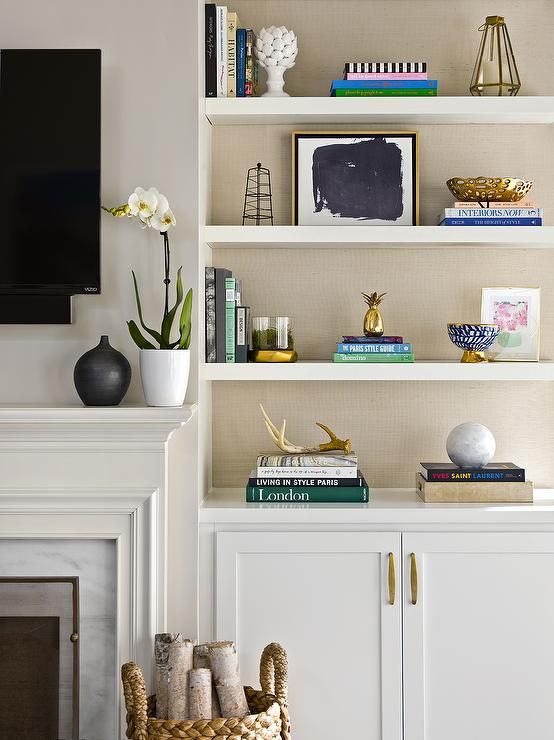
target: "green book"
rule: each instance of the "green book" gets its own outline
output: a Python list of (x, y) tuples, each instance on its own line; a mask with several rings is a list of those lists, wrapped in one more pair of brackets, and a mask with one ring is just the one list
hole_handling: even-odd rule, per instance
[(334, 353), (333, 358), (333, 362), (338, 363), (347, 363), (351, 364), (368, 363), (409, 363), (414, 362), (414, 353), (400, 353), (394, 354), (390, 353), (380, 354), (354, 353), (343, 354), (341, 353)]
[(235, 319), (236, 297), (236, 279), (228, 276), (225, 280), (225, 363), (235, 363)]
[(320, 487), (290, 486), (246, 486), (246, 502), (255, 503), (285, 503), (289, 504), (318, 503), (367, 503), (369, 499), (369, 489), (366, 483), (362, 486)]
[(437, 96), (437, 90), (426, 88), (385, 88), (375, 89), (366, 88), (364, 89), (338, 89), (332, 92), (334, 97), (358, 97), (392, 96), (396, 97), (431, 96)]

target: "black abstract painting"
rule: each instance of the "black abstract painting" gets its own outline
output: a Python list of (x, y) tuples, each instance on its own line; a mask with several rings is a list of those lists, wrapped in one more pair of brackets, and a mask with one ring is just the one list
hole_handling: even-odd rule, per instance
[(308, 132), (295, 132), (295, 223), (304, 225), (334, 223), (368, 223), (417, 224), (416, 159), (416, 135), (411, 133), (391, 135), (355, 136), (353, 132), (312, 134)]
[(402, 167), (402, 152), (395, 142), (386, 142), (382, 137), (349, 144), (335, 144), (319, 147), (314, 151), (312, 168), (314, 208), (317, 213), (325, 208), (336, 216), (364, 219), (396, 220), (403, 215)]

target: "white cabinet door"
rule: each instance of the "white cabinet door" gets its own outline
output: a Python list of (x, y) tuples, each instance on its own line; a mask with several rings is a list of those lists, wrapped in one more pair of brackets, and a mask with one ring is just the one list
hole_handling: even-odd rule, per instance
[[(259, 686), (258, 671), (260, 654), (266, 644), (276, 640), (286, 648), (289, 658), (289, 701), (293, 740), (338, 740), (343, 737), (370, 740), (401, 740), (401, 605), (399, 567), (400, 535), (392, 533), (330, 532), (219, 532), (217, 537), (216, 627), (218, 639), (234, 639), (238, 645), (242, 680), (249, 685)], [(392, 556), (395, 560), (397, 578), (395, 604), (389, 602), (389, 570)]]
[[(543, 740), (554, 737), (554, 699), (552, 673), (554, 664), (554, 534), (546, 533), (451, 533), (447, 534), (403, 534), (404, 600), (404, 664), (405, 740)], [(413, 605), (411, 590), (416, 571), (412, 564), (412, 552), (417, 566), (417, 603)]]

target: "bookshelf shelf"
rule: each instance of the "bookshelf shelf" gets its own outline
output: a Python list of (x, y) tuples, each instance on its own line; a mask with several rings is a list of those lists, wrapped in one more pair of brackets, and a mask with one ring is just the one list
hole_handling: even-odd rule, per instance
[(205, 100), (206, 116), (212, 125), (288, 125), (345, 123), (354, 124), (462, 124), (554, 124), (554, 96), (481, 97), (462, 96), (456, 97), (438, 97), (434, 98), (403, 98), (371, 100), (357, 98), (303, 97), (279, 98), (222, 98)]
[(554, 248), (554, 227), (545, 226), (531, 227), (423, 226), (204, 226), (203, 231), (204, 241), (213, 248), (292, 248), (298, 246), (305, 248), (335, 248), (339, 245), (356, 248), (389, 248), (394, 245), (403, 248), (457, 248), (461, 246), (480, 246), (484, 248)]
[(510, 362), (463, 364), (457, 361), (418, 361), (404, 364), (398, 363), (346, 365), (334, 363), (330, 361), (305, 361), (288, 364), (270, 363), (222, 364), (204, 364), (202, 368), (202, 379), (216, 381), (410, 381), (443, 381), (448, 382), (475, 381), (554, 381), (554, 361), (530, 362)]
[(394, 530), (405, 524), (429, 524), (429, 522), (447, 524), (484, 524), (498, 522), (499, 511), (505, 520), (514, 523), (537, 523), (554, 522), (554, 489), (534, 489), (534, 504), (437, 504), (429, 505), (422, 502), (413, 488), (372, 488), (372, 500), (366, 504), (305, 504), (301, 505), (275, 504), (246, 504), (244, 489), (234, 488), (214, 488), (208, 493), (200, 509), (200, 519), (201, 523), (298, 524), (374, 524), (387, 525)]

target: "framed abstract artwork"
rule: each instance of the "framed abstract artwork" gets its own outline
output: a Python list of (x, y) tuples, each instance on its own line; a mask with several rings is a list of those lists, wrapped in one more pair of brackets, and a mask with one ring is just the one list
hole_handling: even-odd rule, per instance
[(538, 361), (540, 354), (540, 288), (498, 288), (482, 288), (481, 322), (497, 324), (501, 329), (488, 354), (489, 359), (501, 361)]
[(414, 132), (374, 131), (295, 131), (292, 135), (293, 186), (293, 225), (417, 225), (419, 221), (419, 193), (418, 134)]

